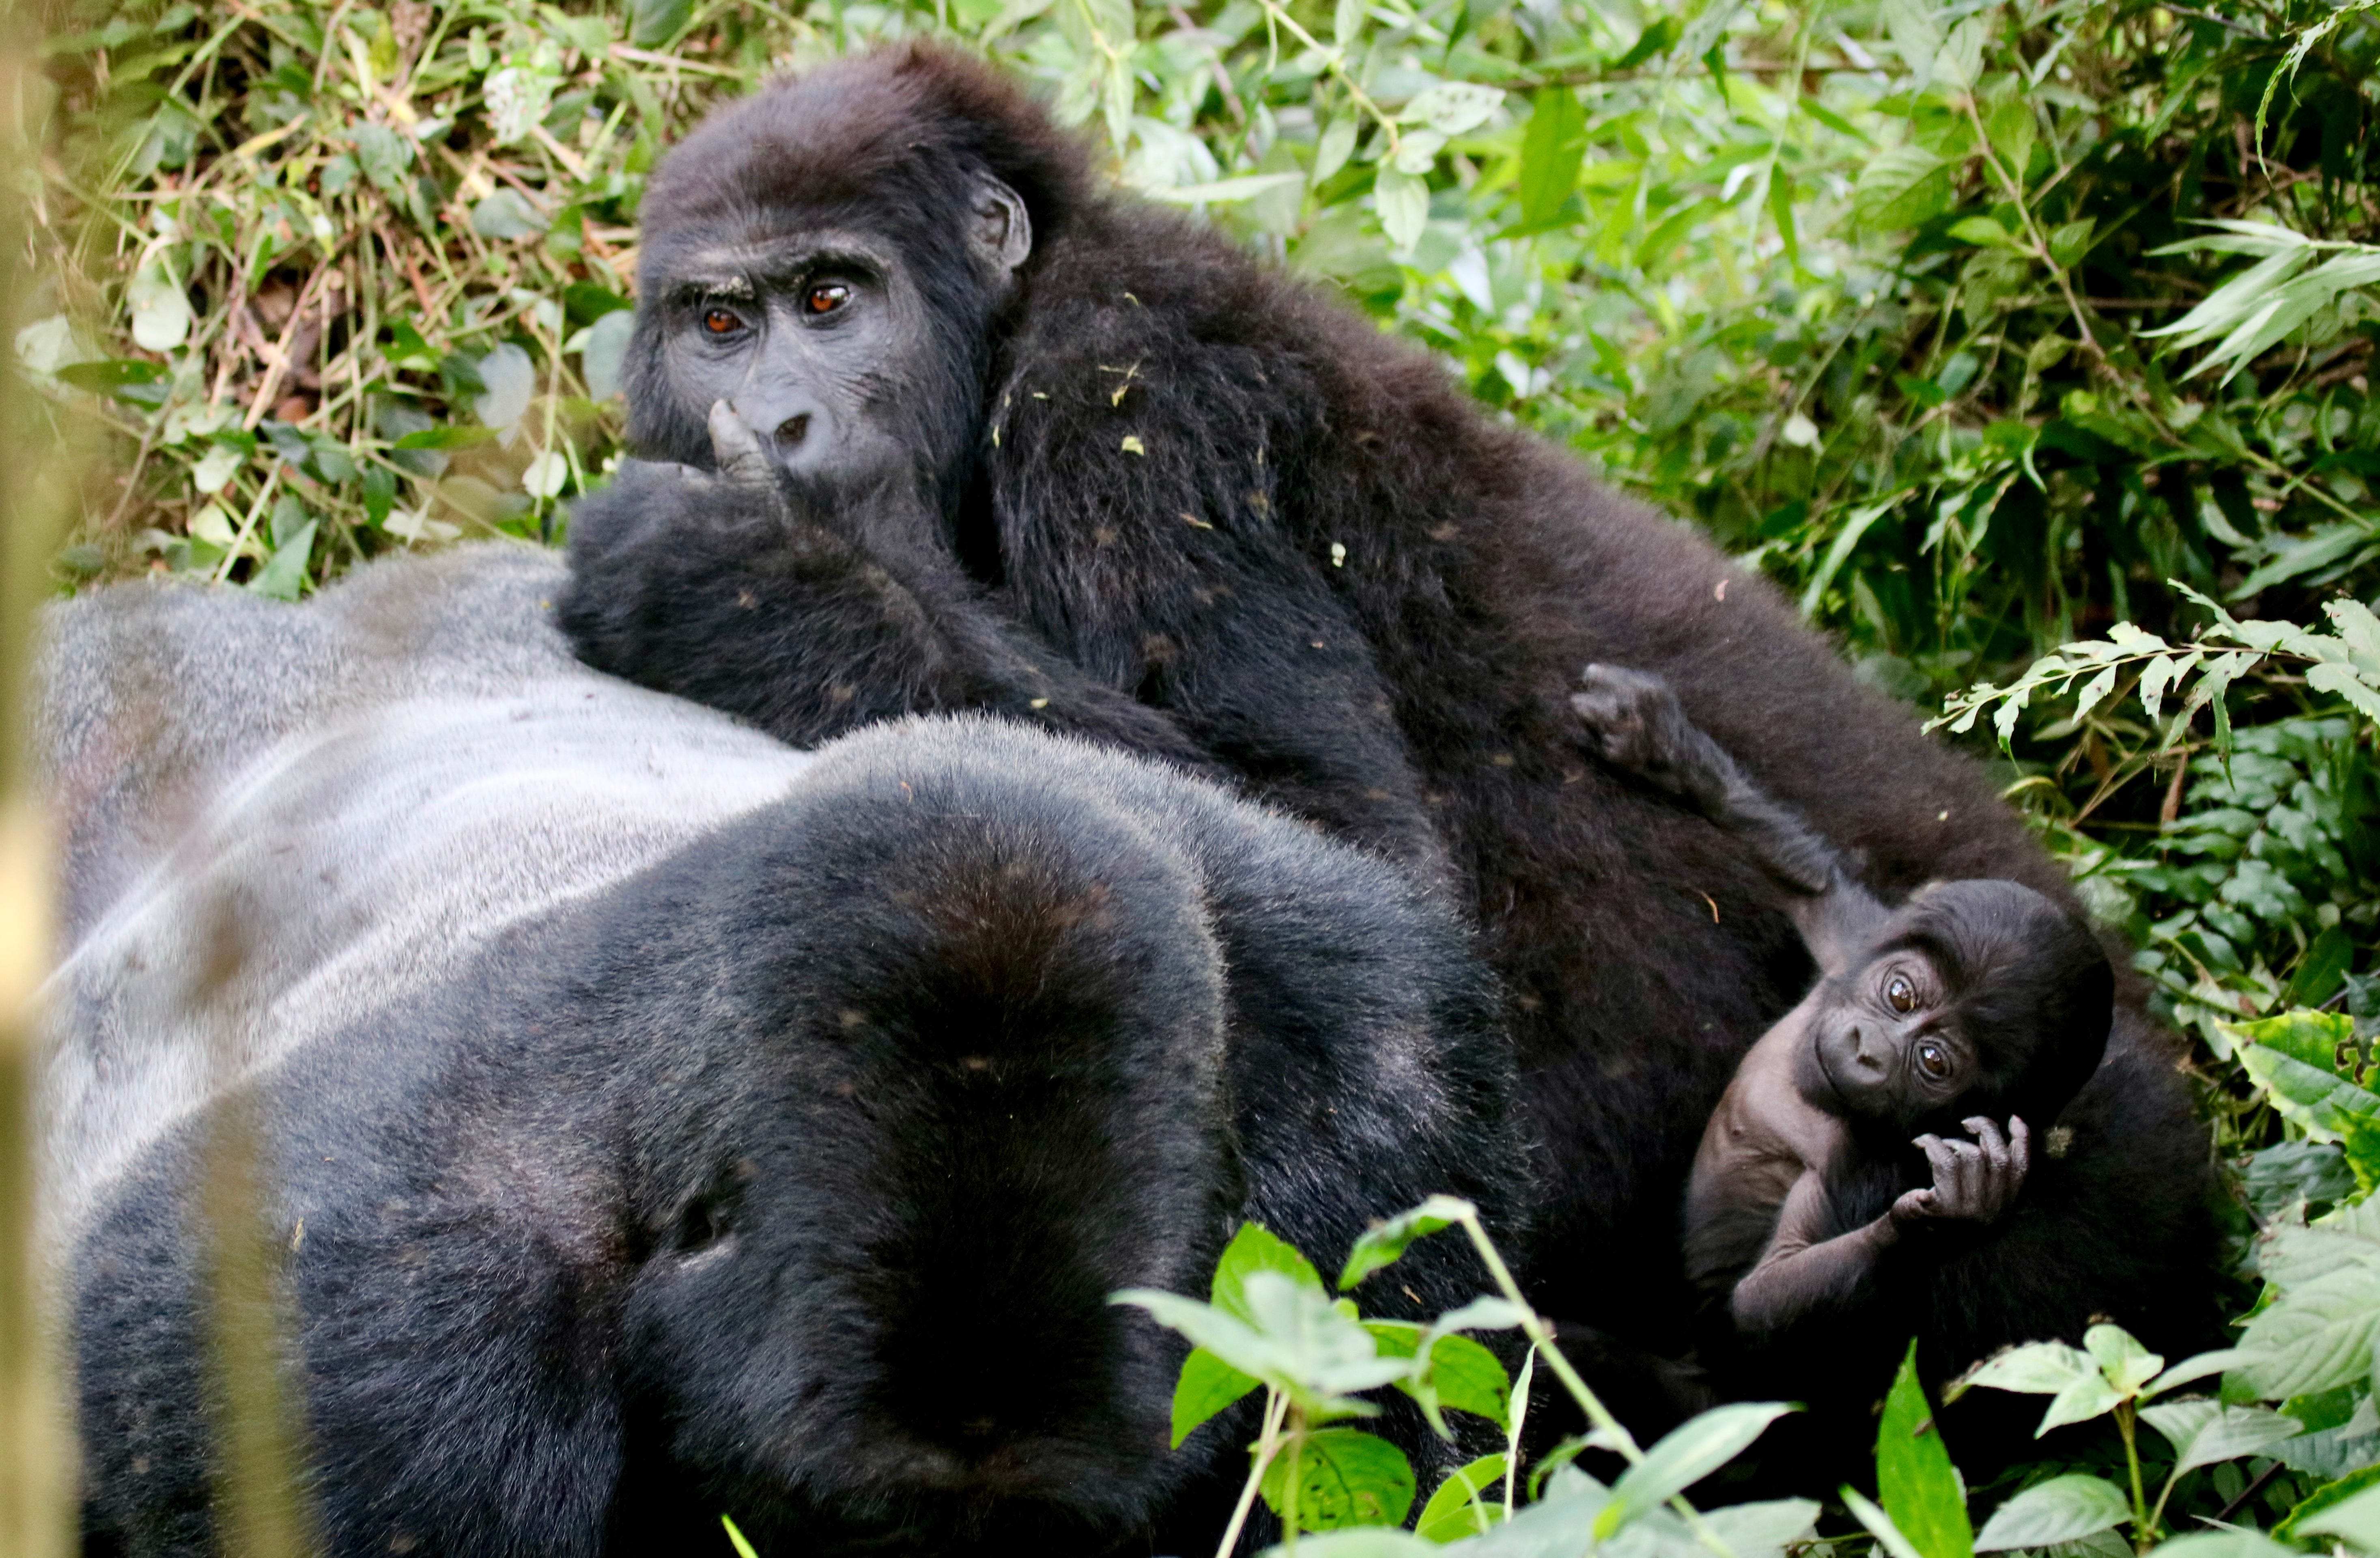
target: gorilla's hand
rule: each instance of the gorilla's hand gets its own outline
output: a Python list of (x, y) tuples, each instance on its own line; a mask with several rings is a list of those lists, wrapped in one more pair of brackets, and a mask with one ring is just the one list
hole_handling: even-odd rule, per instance
[(1716, 816), (1726, 802), (1728, 775), (1705, 735), (1687, 717), (1673, 689), (1660, 676), (1616, 666), (1589, 663), (1580, 675), (1580, 688), (1570, 700), (1584, 726), (1584, 745), (1605, 763), (1642, 779)]
[(1890, 1215), (1900, 1225), (1929, 1220), (1954, 1220), (1990, 1224), (2006, 1212), (2022, 1189), (2029, 1161), (2029, 1129), (2020, 1117), (2010, 1116), (2006, 1136), (1992, 1119), (1976, 1115), (1961, 1122), (1975, 1142), (1948, 1141), (1930, 1134), (1916, 1138), (1913, 1143), (1925, 1152), (1934, 1175), (1934, 1187), (1907, 1192), (1896, 1201)]
[(721, 400), (708, 418), (716, 469), (629, 459), (607, 487), (573, 505), (568, 551), (572, 578), (555, 605), (556, 622), (586, 663), (656, 689), (730, 712), (795, 745), (809, 745), (867, 723), (917, 712), (981, 707), (1206, 769), (1204, 756), (1157, 712), (1091, 680), (1006, 619), (958, 570), (941, 543), (938, 522), (911, 491), (874, 484), (854, 493), (782, 472), (746, 417)]

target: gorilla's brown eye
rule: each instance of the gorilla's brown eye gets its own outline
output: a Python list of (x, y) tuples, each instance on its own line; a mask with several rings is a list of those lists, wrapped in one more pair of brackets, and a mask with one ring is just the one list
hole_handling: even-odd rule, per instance
[(735, 313), (723, 309), (711, 309), (704, 314), (702, 323), (705, 330), (716, 336), (733, 333), (742, 327), (742, 321)]
[(804, 297), (804, 306), (807, 312), (812, 315), (825, 315), (842, 307), (849, 300), (850, 291), (844, 284), (829, 282), (818, 284), (810, 287)]
[(1886, 989), (1886, 998), (1892, 1010), (1897, 1013), (1905, 1014), (1914, 1009), (1917, 1004), (1915, 989), (1907, 977), (1895, 975), (1888, 982)]
[(1940, 1045), (1927, 1041), (1919, 1046), (1917, 1053), (1920, 1066), (1929, 1077), (1938, 1080), (1947, 1077), (1951, 1069), (1948, 1052)]

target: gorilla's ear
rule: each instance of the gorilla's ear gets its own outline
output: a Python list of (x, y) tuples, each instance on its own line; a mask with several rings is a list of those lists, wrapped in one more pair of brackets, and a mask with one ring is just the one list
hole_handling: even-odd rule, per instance
[(979, 177), (970, 197), (970, 239), (986, 267), (1003, 286), (1031, 254), (1033, 237), (1029, 214), (1023, 200), (1008, 185), (988, 173)]

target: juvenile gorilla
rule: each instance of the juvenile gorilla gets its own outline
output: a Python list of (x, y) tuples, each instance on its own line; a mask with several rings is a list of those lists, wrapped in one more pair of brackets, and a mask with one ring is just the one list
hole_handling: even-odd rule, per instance
[[(978, 719), (891, 723), (813, 755), (577, 665), (541, 616), (561, 571), (546, 560), (480, 552), (376, 566), (298, 609), (229, 593), (128, 588), (73, 603), (54, 623), (48, 749), (71, 845), (70, 953), (59, 974), (52, 1233), (72, 1256), (90, 1552), (217, 1552), (218, 1396), (212, 1368), (223, 1167), (255, 1141), (264, 1187), (253, 1235), (285, 1312), (310, 1498), (330, 1554), (640, 1553), (718, 1544), (722, 1511), (771, 1552), (1148, 1553), (1210, 1543), (1245, 1468), (1245, 1413), (1167, 1449), (1179, 1342), (1106, 1297), (1125, 1285), (1199, 1291), (1229, 1231), (1252, 1217), (1330, 1263), (1373, 1218), (1449, 1187), (1482, 1199), (1512, 1237), (1519, 1164), (1496, 1005), (1455, 919), (1384, 865), (1148, 761)], [(1420, 1249), (1362, 1294), (1367, 1310), (1431, 1315), (1476, 1293), (1477, 1267), (1457, 1245)], [(1427, 1478), (1456, 1452), (1407, 1432)]]
[[(1676, 524), (1601, 491), (1568, 456), (1481, 414), (1434, 362), (1185, 218), (1090, 188), (1080, 146), (980, 64), (907, 46), (840, 62), (721, 112), (665, 160), (645, 196), (640, 304), (627, 381), (636, 465), (576, 509), (564, 627), (590, 664), (738, 713), (795, 744), (905, 712), (982, 708), (1216, 773), (1447, 887), (1473, 914), (1502, 980), (1554, 1196), (1530, 1276), (1549, 1310), (1661, 1352), (1686, 1345), (1676, 1211), (1701, 1131), (1749, 1041), (1799, 1000), (1811, 968), (1775, 882), (1717, 829), (1585, 756), (1567, 696), (1579, 665), (1603, 660), (1656, 672), (1762, 786), (1802, 812), (1892, 902), (1930, 879), (2000, 877), (2070, 905), (2070, 889), (1963, 762), (1922, 739), (1908, 713), (1863, 690), (1774, 593)], [(2045, 1201), (1936, 1369), (2033, 1335), (2075, 1335), (2096, 1314), (2186, 1347), (2210, 1315), (2210, 1174), (2176, 1058), (2126, 989), (2100, 1070), (2070, 1111), (2071, 1198)]]
[(1602, 759), (1672, 791), (1735, 836), (1779, 882), (1821, 975), (1808, 996), (1753, 1045), (1708, 1123), (1688, 1187), (1684, 1236), (1688, 1274), (1716, 1299), (1727, 1323), (1711, 1350), (1718, 1357), (1755, 1353), (1766, 1387), (1809, 1398), (1840, 1376), (1844, 1344), (1865, 1336), (1869, 1350), (1895, 1350), (1911, 1329), (1938, 1340), (1998, 1260), (1998, 1237), (2030, 1209), (2021, 1195), (2056, 1196), (2057, 1156), (2034, 1163), (2034, 1128), (2048, 1130), (2100, 1064), (2111, 1019), (2112, 969), (2097, 940), (2077, 916), (2021, 883), (1989, 879), (1928, 883), (1896, 911), (1876, 902), (1834, 849), (1748, 781), (1725, 752), (1691, 724), (1660, 679), (1616, 667), (1589, 666), (1573, 700)]

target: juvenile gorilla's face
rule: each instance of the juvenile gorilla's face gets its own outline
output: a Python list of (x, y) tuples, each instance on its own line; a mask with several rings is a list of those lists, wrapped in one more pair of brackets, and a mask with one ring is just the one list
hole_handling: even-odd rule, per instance
[(664, 281), (647, 303), (652, 316), (642, 322), (674, 412), (665, 424), (675, 431), (710, 427), (711, 445), (649, 450), (692, 465), (728, 467), (735, 452), (721, 444), (714, 408), (724, 406), (746, 429), (776, 479), (828, 500), (868, 492), (911, 492), (936, 508), (970, 454), (980, 413), (983, 343), (989, 322), (1031, 250), (1030, 221), (1020, 197), (986, 175), (972, 181), (966, 204), (950, 213), (843, 216), (805, 226), (796, 214), (759, 235), (674, 234), (666, 237)]
[(903, 417), (905, 395), (932, 383), (934, 339), (924, 300), (897, 255), (880, 240), (862, 234), (817, 233), (743, 246), (726, 246), (697, 255), (660, 306), (665, 310), (662, 342), (667, 376), (689, 405), (706, 408), (722, 400), (748, 425), (779, 472), (798, 479), (851, 486), (902, 473), (912, 457)]
[(1971, 1084), (1976, 1065), (1972, 1044), (1950, 1017), (1955, 1006), (1943, 971), (1924, 950), (1893, 944), (1888, 930), (1882, 952), (1827, 985), (1806, 1052), (1801, 1089), (1811, 1103), (1849, 1116), (1903, 1124), (1945, 1108)]

